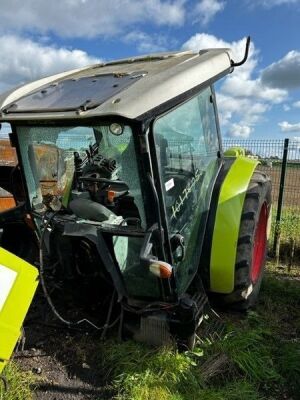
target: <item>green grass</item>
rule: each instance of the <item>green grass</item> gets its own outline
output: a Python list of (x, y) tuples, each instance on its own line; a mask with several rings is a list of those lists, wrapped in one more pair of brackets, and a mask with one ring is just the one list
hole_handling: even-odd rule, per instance
[[(288, 242), (292, 239), (296, 239), (300, 231), (300, 225), (299, 206), (291, 206), (289, 207), (283, 207), (281, 213), (280, 227), (281, 233), (281, 237), (284, 242)], [(277, 210), (275, 206), (272, 209), (272, 224), (271, 237), (273, 237), (276, 225), (276, 218)]]
[[(280, 245), (280, 258), (281, 262), (288, 264), (300, 264), (300, 215), (298, 206), (290, 206), (288, 207), (283, 207), (281, 217), (280, 223), (278, 225)], [(273, 207), (272, 212), (272, 220), (270, 240), (269, 239), (270, 250), (272, 250), (273, 246), (275, 230), (276, 226), (276, 215), (277, 211), (275, 207)]]
[(263, 303), (270, 301), (274, 303), (273, 307), (271, 303), (269, 306), (271, 310), (276, 312), (278, 307), (287, 307), (296, 308), (300, 306), (300, 298), (299, 294), (300, 286), (300, 277), (297, 281), (297, 268), (300, 274), (300, 266), (290, 271), (292, 272), (287, 275), (284, 269), (281, 270), (274, 275), (274, 273), (269, 273), (265, 276), (264, 281), (262, 286), (262, 290), (260, 302)]
[(14, 362), (10, 362), (3, 371), (7, 380), (8, 386), (8, 390), (9, 391), (5, 392), (2, 382), (0, 384), (0, 400), (29, 400), (33, 399), (32, 388), (35, 382), (35, 378), (32, 373), (22, 371), (18, 365)]
[(297, 281), (297, 271), (288, 277), (284, 274), (275, 272), (270, 267), (270, 271), (266, 276), (262, 290), (260, 303), (257, 309), (248, 313), (247, 317), (223, 315), (227, 322), (227, 334), (222, 338), (213, 342), (207, 340), (198, 345), (194, 352), (178, 353), (172, 349), (155, 350), (132, 342), (122, 343), (110, 342), (100, 348), (99, 365), (103, 370), (107, 381), (113, 385), (116, 400), (152, 400), (156, 399), (171, 400), (201, 399), (214, 400), (251, 399), (255, 400), (270, 399), (296, 399), (300, 391), (300, 343), (299, 339), (300, 323), (300, 281)]
[[(203, 356), (206, 352), (199, 348), (192, 352), (180, 354), (172, 349), (165, 349), (155, 350), (130, 342), (119, 344), (113, 343), (107, 345), (101, 355), (103, 370), (108, 371), (106, 378), (113, 383), (115, 391), (114, 399), (123, 400), (154, 400), (158, 399), (167, 400), (196, 400), (200, 399), (215, 400), (222, 400), (247, 399), (251, 400), (264, 399), (258, 392), (255, 381), (246, 380), (241, 371), (245, 366), (244, 362), (248, 357), (244, 353), (244, 361), (237, 357), (234, 351), (228, 349), (228, 358), (214, 351), (207, 351), (207, 357)], [(207, 368), (203, 369), (207, 362), (211, 372), (207, 375)], [(228, 337), (223, 343), (232, 343), (232, 338)], [(278, 379), (278, 374), (274, 373), (273, 379)], [(225, 377), (230, 370), (230, 378)], [(213, 354), (213, 361), (209, 356)], [(220, 346), (222, 352), (224, 346)]]
[[(223, 315), (228, 331), (218, 340), (202, 340), (193, 352), (179, 353), (171, 348), (155, 349), (129, 341), (121, 343), (111, 340), (104, 343), (96, 342), (94, 338), (85, 337), (78, 343), (78, 338), (68, 345), (78, 348), (76, 360), (79, 364), (86, 360), (87, 351), (94, 356), (93, 364), (101, 373), (103, 386), (109, 388), (107, 392), (115, 400), (246, 400), (280, 400), (284, 399), (295, 400), (299, 398), (300, 388), (300, 271), (294, 268), (289, 274), (270, 265), (263, 284), (259, 305), (256, 310), (244, 315), (227, 313)], [(18, 369), (15, 364), (11, 364), (5, 371), (12, 387), (5, 400), (26, 400), (31, 398), (29, 387), (34, 382), (31, 374), (25, 374)]]

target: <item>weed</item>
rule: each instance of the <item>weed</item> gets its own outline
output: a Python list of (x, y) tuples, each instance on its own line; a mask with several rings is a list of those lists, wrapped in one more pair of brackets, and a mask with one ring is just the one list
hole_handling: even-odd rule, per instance
[(228, 359), (229, 368), (224, 375), (224, 380), (228, 380), (228, 372), (233, 379), (236, 376), (243, 376), (251, 382), (255, 382), (258, 384), (265, 382), (269, 382), (276, 381), (280, 378), (273, 364), (271, 347), (270, 342), (271, 334), (266, 329), (261, 327), (249, 329), (249, 322), (247, 321), (240, 329), (226, 335), (224, 339), (216, 342), (207, 351), (212, 354), (217, 353), (225, 354)]
[[(299, 246), (300, 244), (299, 240), (300, 226), (300, 221), (299, 206), (290, 206), (288, 207), (284, 207), (282, 210), (281, 218), (279, 223), (276, 223), (276, 215), (277, 211), (274, 207), (272, 210), (272, 218), (271, 233), (270, 237), (274, 239), (275, 231), (276, 229), (279, 234), (278, 238), (279, 242), (278, 255), (281, 261), (285, 263), (290, 267), (295, 264), (298, 264), (300, 260), (300, 250)], [(270, 248), (273, 244), (273, 241), (271, 239), (269, 244)]]
[[(281, 377), (273, 366), (271, 347), (267, 344), (269, 340), (269, 333), (261, 328), (249, 330), (245, 327), (235, 333), (230, 333), (222, 340), (204, 343), (193, 352), (179, 353), (169, 349), (156, 350), (131, 342), (121, 344), (112, 342), (103, 348), (100, 360), (101, 367), (106, 371), (107, 378), (112, 380), (116, 393), (116, 399), (121, 400), (129, 399), (134, 400), (146, 399), (150, 400), (159, 398), (167, 400), (204, 399), (259, 399), (258, 388), (263, 383), (280, 381)], [(231, 379), (232, 383), (228, 384)]]
[(300, 220), (299, 209), (294, 207), (287, 207), (283, 209), (280, 224), (281, 236), (283, 241), (290, 242), (290, 240), (295, 240), (297, 237), (299, 233), (300, 224)]
[(290, 307), (295, 307), (300, 305), (300, 295), (299, 297), (300, 289), (300, 281), (296, 281), (289, 279), (283, 279), (273, 274), (267, 274), (263, 282), (262, 293), (263, 299), (267, 298), (276, 303), (292, 306)]
[[(165, 400), (237, 400), (241, 399), (250, 400), (260, 400), (264, 399), (259, 393), (257, 384), (240, 377), (232, 375), (232, 382), (228, 383), (229, 377), (225, 373), (217, 383), (204, 379), (203, 358), (203, 352), (199, 348), (194, 351), (180, 354), (169, 349), (156, 350), (131, 342), (119, 344), (111, 342), (104, 350), (101, 356), (102, 362), (102, 368), (106, 369), (113, 382), (116, 400), (154, 400), (158, 399)], [(266, 377), (270, 380), (270, 374), (262, 374), (261, 378)], [(211, 359), (207, 358), (210, 366)], [(236, 356), (233, 363), (237, 362)], [(273, 373), (277, 377), (276, 372)]]
[(32, 373), (22, 371), (18, 365), (11, 361), (4, 369), (4, 373), (8, 383), (8, 389), (6, 393), (2, 384), (0, 382), (0, 400), (28, 400), (32, 399), (32, 395), (31, 386), (35, 384), (36, 379)]
[(278, 346), (278, 355), (277, 353), (278, 366), (277, 367), (279, 372), (284, 378), (292, 393), (299, 394), (300, 392), (300, 342), (294, 341), (288, 341)]
[(205, 400), (242, 400), (240, 399), (247, 400), (262, 400), (265, 398), (259, 392), (255, 385), (243, 379), (239, 380), (234, 380), (233, 382), (226, 384), (222, 387), (218, 388), (211, 388), (203, 390), (199, 393), (198, 399)]
[[(196, 364), (193, 356), (188, 354), (179, 353), (170, 348), (160, 349), (153, 349), (143, 345), (137, 344), (132, 342), (118, 343), (111, 342), (103, 347), (101, 358), (101, 366), (107, 373), (107, 377), (113, 380), (118, 399), (128, 398), (136, 400), (141, 399), (150, 399), (154, 398), (171, 399), (174, 394), (187, 395), (192, 399), (193, 393), (198, 393), (203, 384), (200, 377), (197, 379), (194, 373)], [(159, 392), (161, 397), (157, 397)]]

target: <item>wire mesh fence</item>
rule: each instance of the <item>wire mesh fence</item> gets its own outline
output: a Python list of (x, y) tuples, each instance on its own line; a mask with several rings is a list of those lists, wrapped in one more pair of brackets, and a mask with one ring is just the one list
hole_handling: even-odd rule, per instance
[(296, 259), (300, 260), (300, 141), (287, 139), (280, 140), (226, 139), (222, 142), (224, 150), (237, 146), (242, 147), (246, 150), (246, 154), (257, 159), (261, 162), (259, 169), (266, 173), (271, 177), (272, 183), (272, 189), (273, 209), (272, 213), (273, 219), (270, 241), (270, 252), (284, 260), (291, 265)]

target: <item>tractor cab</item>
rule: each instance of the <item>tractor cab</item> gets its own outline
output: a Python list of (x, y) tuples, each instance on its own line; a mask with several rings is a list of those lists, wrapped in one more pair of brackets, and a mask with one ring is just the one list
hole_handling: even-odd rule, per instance
[[(30, 209), (38, 230), (51, 218), (52, 222), (61, 221), (64, 236), (79, 237), (92, 228), (108, 239), (114, 261), (118, 264), (115, 273), (127, 294), (133, 298), (162, 300), (175, 299), (186, 291), (198, 268), (202, 240), (214, 181), (220, 166), (220, 147), (213, 100), (213, 91), (205, 87), (199, 94), (168, 112), (154, 117), (151, 128), (151, 144), (146, 143), (150, 135), (135, 126), (118, 118), (90, 123), (81, 120), (67, 125), (61, 123), (25, 126), (19, 125), (16, 129)], [(87, 255), (82, 248), (81, 263), (85, 264)], [(152, 237), (147, 246), (145, 242), (147, 235)], [(148, 147), (149, 153), (145, 153), (143, 140)], [(147, 160), (150, 164), (148, 172), (145, 165)], [(96, 246), (98, 240), (96, 234), (94, 241)], [(71, 264), (68, 268), (71, 274)]]
[(14, 238), (11, 221), (18, 215), (19, 221), (24, 216), (24, 232), (30, 228), (35, 234), (31, 245), (39, 248), (40, 279), (47, 298), (57, 290), (48, 288), (53, 282), (60, 282), (63, 292), (72, 291), (74, 303), (83, 297), (97, 312), (92, 324), (98, 324), (104, 314), (107, 327), (116, 313), (123, 335), (154, 344), (165, 343), (175, 339), (183, 342), (192, 337), (205, 312), (211, 241), (221, 183), (234, 160), (225, 160), (222, 152), (213, 82), (232, 71), (234, 64), (227, 49), (216, 49), (199, 52), (165, 53), (110, 62), (60, 74), (31, 83), (0, 97), (0, 121), (9, 122), (12, 128), (10, 138), (18, 156), (18, 178), (23, 184), (23, 201), (16, 199), (17, 207), (0, 215), (0, 222), (3, 228), (2, 246), (26, 259), (26, 249), (14, 249)]

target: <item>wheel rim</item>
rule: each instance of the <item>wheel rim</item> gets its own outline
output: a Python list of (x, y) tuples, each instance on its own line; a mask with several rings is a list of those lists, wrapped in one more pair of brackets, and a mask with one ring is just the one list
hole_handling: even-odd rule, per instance
[(252, 283), (256, 283), (259, 277), (264, 264), (266, 247), (267, 243), (267, 223), (268, 219), (266, 202), (264, 203), (261, 209), (255, 233), (253, 253), (251, 271), (251, 279)]

